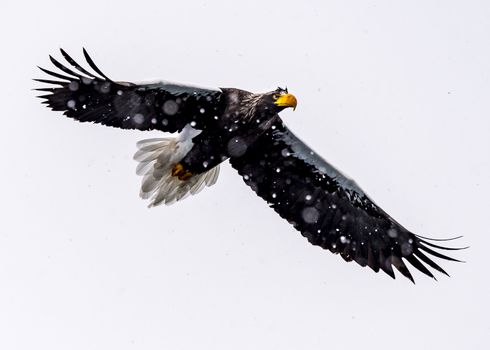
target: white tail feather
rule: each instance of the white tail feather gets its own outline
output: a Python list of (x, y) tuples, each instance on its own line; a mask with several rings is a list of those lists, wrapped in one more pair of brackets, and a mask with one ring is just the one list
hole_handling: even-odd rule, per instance
[(141, 198), (151, 200), (149, 207), (155, 206), (161, 204), (170, 204), (183, 199), (190, 194), (194, 195), (200, 192), (204, 187), (215, 185), (219, 174), (219, 165), (202, 174), (195, 175), (186, 180), (181, 180), (177, 177), (171, 175), (172, 168), (176, 164), (187, 154), (192, 147), (191, 135), (187, 132), (182, 134), (177, 138), (161, 138), (142, 140), (137, 143), (138, 151), (134, 154), (134, 159), (139, 162), (136, 172), (143, 177), (140, 193)]

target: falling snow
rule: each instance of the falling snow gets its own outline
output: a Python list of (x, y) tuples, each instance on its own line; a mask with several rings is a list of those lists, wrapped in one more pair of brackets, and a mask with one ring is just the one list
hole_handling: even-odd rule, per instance
[(107, 82), (103, 83), (100, 87), (100, 92), (104, 94), (106, 94), (110, 92), (111, 84)]
[(132, 118), (133, 122), (138, 125), (143, 123), (145, 119), (145, 118), (142, 114), (139, 113), (135, 114)]
[(69, 83), (68, 87), (70, 91), (74, 92), (78, 90), (79, 88), (79, 83), (77, 81), (73, 81)]
[(319, 218), (320, 214), (318, 210), (316, 208), (312, 207), (305, 207), (302, 211), (302, 217), (305, 222), (305, 223), (312, 224), (317, 222)]
[(175, 101), (171, 100), (167, 100), (163, 105), (163, 110), (165, 114), (171, 116), (175, 115), (178, 111), (179, 107), (177, 103)]
[(403, 256), (407, 256), (411, 254), (412, 254), (413, 250), (412, 244), (408, 243), (403, 243), (401, 246), (401, 251)]
[(396, 238), (398, 235), (398, 231), (395, 229), (392, 228), (387, 231), (389, 237), (394, 238)]

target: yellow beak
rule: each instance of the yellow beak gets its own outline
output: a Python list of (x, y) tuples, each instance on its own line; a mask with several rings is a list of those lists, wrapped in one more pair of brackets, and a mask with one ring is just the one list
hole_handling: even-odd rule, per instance
[(274, 103), (275, 104), (278, 106), (283, 107), (292, 107), (294, 111), (297, 105), (297, 100), (295, 96), (291, 94), (287, 93), (289, 94), (280, 95)]

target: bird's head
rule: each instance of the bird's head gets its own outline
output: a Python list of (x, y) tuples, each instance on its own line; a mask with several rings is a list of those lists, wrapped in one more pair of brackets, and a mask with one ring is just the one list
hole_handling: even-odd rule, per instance
[(279, 112), (286, 108), (292, 107), (294, 111), (297, 105), (297, 101), (296, 97), (288, 92), (287, 88), (282, 88), (278, 87), (276, 90), (269, 92), (265, 93), (263, 97), (263, 101), (268, 105), (269, 109)]

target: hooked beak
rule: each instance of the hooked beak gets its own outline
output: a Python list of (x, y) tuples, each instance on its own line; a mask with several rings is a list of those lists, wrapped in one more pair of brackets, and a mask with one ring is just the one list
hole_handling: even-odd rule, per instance
[(274, 104), (281, 107), (292, 107), (294, 111), (295, 110), (297, 105), (297, 100), (295, 96), (291, 94), (287, 93), (278, 97)]

